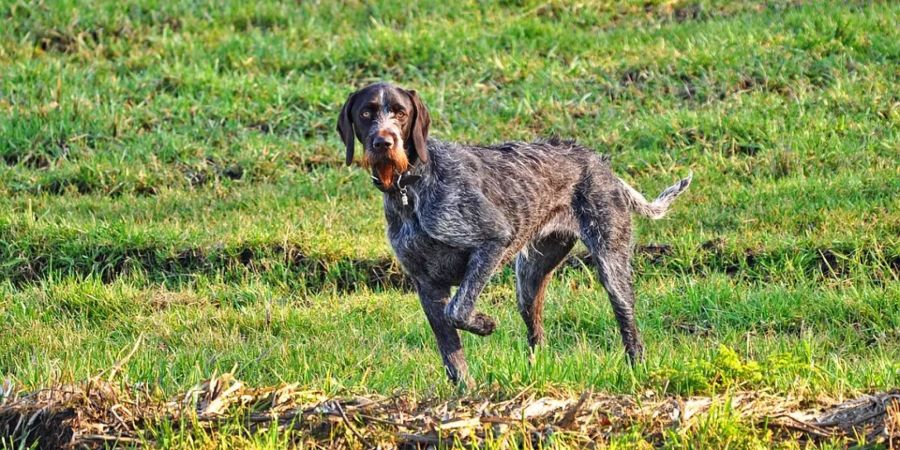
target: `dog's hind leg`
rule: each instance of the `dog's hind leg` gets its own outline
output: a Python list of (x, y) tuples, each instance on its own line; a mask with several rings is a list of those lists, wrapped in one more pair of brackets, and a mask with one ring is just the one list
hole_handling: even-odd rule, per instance
[(575, 242), (575, 235), (567, 233), (556, 232), (536, 239), (518, 254), (515, 265), (518, 308), (527, 328), (529, 345), (532, 350), (543, 341), (542, 315), (546, 288), (554, 271), (570, 252)]
[(591, 252), (596, 261), (601, 281), (608, 294), (626, 352), (632, 365), (643, 360), (643, 345), (636, 324), (634, 316), (634, 303), (633, 280), (630, 251), (614, 249), (602, 248)]
[(631, 264), (632, 242), (631, 212), (624, 195), (613, 180), (604, 180), (604, 174), (597, 174), (600, 180), (590, 177), (584, 180), (576, 191), (572, 205), (579, 222), (581, 237), (595, 261), (601, 282), (608, 294), (626, 352), (632, 364), (641, 361), (643, 357), (643, 345), (635, 322), (634, 307), (633, 277)]
[(468, 368), (463, 351), (461, 340), (458, 331), (445, 317), (444, 310), (450, 295), (450, 288), (433, 286), (428, 283), (419, 281), (415, 283), (421, 304), (434, 334), (442, 358), (446, 373), (451, 382), (458, 384), (472, 385), (472, 382), (467, 373)]

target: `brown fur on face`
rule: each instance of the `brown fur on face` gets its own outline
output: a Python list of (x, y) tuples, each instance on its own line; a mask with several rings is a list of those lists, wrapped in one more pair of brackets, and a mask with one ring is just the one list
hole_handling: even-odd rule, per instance
[(401, 174), (408, 170), (409, 166), (409, 162), (407, 154), (403, 147), (403, 142), (401, 141), (396, 143), (389, 149), (385, 152), (377, 152), (366, 149), (364, 161), (367, 168), (371, 168), (373, 173), (381, 182), (385, 189), (390, 189), (393, 185), (395, 174)]
[[(401, 130), (396, 122), (382, 116), (374, 122), (367, 142), (364, 160), (367, 167), (371, 168), (374, 176), (380, 180), (384, 189), (392, 188), (394, 175), (404, 173), (409, 167), (409, 159), (404, 147), (404, 140), (400, 138)], [(376, 150), (369, 144), (376, 136), (390, 140), (393, 144), (386, 150)]]

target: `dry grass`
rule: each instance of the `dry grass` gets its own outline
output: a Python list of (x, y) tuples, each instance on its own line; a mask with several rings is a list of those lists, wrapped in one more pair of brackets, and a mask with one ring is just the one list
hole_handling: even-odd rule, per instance
[(440, 401), (404, 396), (329, 396), (320, 392), (300, 389), (294, 384), (263, 388), (251, 388), (228, 373), (211, 379), (168, 401), (160, 400), (138, 386), (122, 387), (98, 376), (84, 383), (56, 387), (26, 394), (13, 392), (9, 385), (0, 401), (0, 434), (10, 436), (12, 444), (42, 448), (94, 448), (112, 445), (141, 446), (154, 444), (151, 430), (165, 422), (171, 427), (191, 427), (213, 435), (227, 424), (233, 434), (235, 423), (248, 435), (276, 428), (295, 433), (294, 443), (315, 448), (346, 448), (447, 446), (482, 447), (487, 443), (538, 448), (552, 442), (575, 446), (587, 446), (605, 443), (611, 437), (639, 426), (650, 443), (661, 443), (667, 433), (689, 433), (713, 410), (724, 408), (744, 422), (773, 431), (774, 441), (788, 440), (814, 443), (839, 441), (847, 445), (880, 443), (895, 446), (900, 444), (900, 391), (864, 395), (842, 403), (822, 399), (812, 402), (760, 392), (745, 391), (710, 397), (675, 397), (612, 395), (584, 392), (579, 398), (562, 394), (539, 397), (526, 390), (508, 399), (486, 393)]

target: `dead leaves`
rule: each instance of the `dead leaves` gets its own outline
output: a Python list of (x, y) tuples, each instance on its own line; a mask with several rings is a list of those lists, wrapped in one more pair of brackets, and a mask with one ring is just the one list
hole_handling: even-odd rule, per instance
[(586, 392), (579, 397), (551, 396), (536, 398), (523, 393), (510, 399), (478, 398), (459, 398), (448, 401), (420, 400), (406, 396), (364, 396), (330, 397), (320, 392), (301, 389), (295, 384), (269, 388), (251, 388), (228, 373), (216, 376), (169, 401), (160, 401), (137, 387), (125, 389), (95, 378), (81, 385), (68, 385), (27, 394), (15, 394), (7, 382), (0, 397), (0, 434), (39, 448), (102, 447), (117, 443), (131, 445), (152, 442), (145, 430), (160, 420), (202, 427), (213, 434), (222, 423), (238, 421), (250, 433), (275, 427), (294, 430), (299, 440), (312, 447), (336, 448), (341, 447), (372, 448), (419, 447), (455, 443), (477, 447), (486, 440), (539, 445), (558, 435), (575, 445), (593, 445), (639, 425), (651, 442), (667, 430), (688, 431), (712, 408), (725, 406), (743, 420), (773, 429), (777, 439), (817, 440), (839, 438), (855, 441), (899, 443), (900, 437), (900, 391), (869, 395), (820, 409), (802, 408), (800, 400), (782, 398), (763, 392), (741, 392), (719, 397), (671, 397), (611, 395)]

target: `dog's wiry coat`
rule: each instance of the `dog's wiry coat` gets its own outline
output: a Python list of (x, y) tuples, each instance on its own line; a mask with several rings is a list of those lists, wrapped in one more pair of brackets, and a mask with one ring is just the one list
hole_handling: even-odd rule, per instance
[[(632, 361), (641, 359), (643, 347), (635, 324), (631, 261), (632, 243), (631, 211), (653, 218), (661, 218), (675, 198), (689, 186), (690, 176), (664, 191), (654, 202), (647, 202), (642, 195), (613, 174), (607, 158), (572, 141), (553, 139), (530, 143), (514, 142), (491, 146), (464, 145), (427, 139), (426, 149), (406, 149), (412, 167), (405, 176), (422, 177), (403, 191), (387, 189), (383, 200), (389, 240), (403, 268), (413, 280), (429, 323), (433, 329), (449, 377), (456, 382), (467, 382), (467, 368), (457, 329), (488, 336), (496, 325), (491, 318), (475, 310), (476, 299), (499, 266), (515, 258), (518, 306), (528, 330), (529, 344), (533, 347), (543, 340), (542, 316), (544, 293), (552, 272), (564, 260), (578, 238), (584, 242), (597, 263), (600, 280), (608, 292), (627, 353)], [(398, 101), (397, 110), (411, 107), (401, 94), (411, 95), (416, 117), (428, 117), (416, 93), (380, 83), (351, 96), (348, 103), (361, 97), (384, 98), (386, 92)], [(339, 126), (342, 136), (352, 135), (346, 128), (351, 122), (356, 135), (372, 151), (369, 144), (387, 118), (381, 117), (371, 124), (351, 116)], [(417, 129), (401, 119), (393, 128)], [(360, 109), (346, 104), (343, 113)], [(451, 286), (460, 286), (451, 300)], [(352, 157), (352, 142), (348, 146), (348, 158)]]

